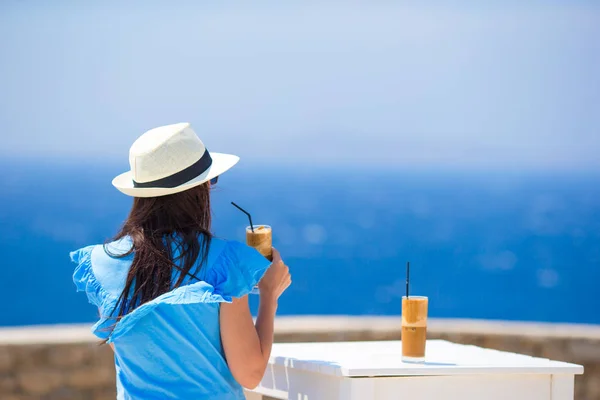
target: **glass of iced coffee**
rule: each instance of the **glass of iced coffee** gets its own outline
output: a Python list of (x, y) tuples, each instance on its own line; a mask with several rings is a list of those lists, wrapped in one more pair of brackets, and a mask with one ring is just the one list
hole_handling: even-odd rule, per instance
[[(261, 254), (269, 260), (272, 261), (272, 230), (270, 226), (266, 225), (254, 225), (246, 227), (246, 243), (248, 246), (256, 248), (259, 252)], [(251, 294), (259, 294), (259, 290), (256, 285), (251, 292)]]
[(254, 225), (246, 227), (246, 242), (248, 246), (256, 248), (259, 252), (261, 254), (269, 260), (272, 261), (272, 230), (270, 226), (266, 225)]
[(402, 361), (409, 362), (425, 362), (426, 339), (428, 306), (428, 297), (422, 296), (411, 296), (409, 297), (403, 296), (402, 301), (402, 327), (401, 332), (402, 354)]

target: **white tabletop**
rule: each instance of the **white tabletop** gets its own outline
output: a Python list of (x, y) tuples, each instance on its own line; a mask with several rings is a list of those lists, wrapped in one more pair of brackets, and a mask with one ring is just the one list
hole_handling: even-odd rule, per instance
[(540, 358), (465, 345), (457, 344), (439, 340), (427, 340), (426, 363), (421, 364), (405, 363), (401, 362), (401, 341), (360, 342), (300, 343), (274, 344), (269, 363), (295, 369), (311, 371), (329, 375), (352, 377), (439, 375), (507, 374), (583, 374), (583, 366)]

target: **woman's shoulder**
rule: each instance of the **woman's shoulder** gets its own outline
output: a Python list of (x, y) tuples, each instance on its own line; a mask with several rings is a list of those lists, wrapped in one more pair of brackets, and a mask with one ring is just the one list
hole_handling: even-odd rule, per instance
[(131, 261), (133, 259), (132, 246), (132, 241), (128, 236), (114, 241), (102, 244), (94, 244), (86, 246), (70, 252), (71, 260), (77, 263), (79, 259), (93, 259), (95, 265), (99, 262), (112, 260), (114, 261), (127, 260)]
[(131, 240), (128, 238), (123, 238), (116, 241), (104, 244), (100, 244), (90, 245), (71, 252), (70, 255), (72, 261), (77, 264), (74, 273), (73, 278), (78, 290), (89, 292), (91, 288), (97, 291), (102, 291), (111, 297), (118, 297), (122, 291), (123, 285), (133, 258), (131, 251)]
[(230, 296), (239, 297), (249, 293), (262, 277), (264, 273), (270, 265), (270, 261), (265, 258), (255, 249), (241, 242), (233, 240), (216, 239), (214, 243), (220, 249), (208, 272), (207, 280), (221, 293)]
[(236, 240), (230, 240), (219, 238), (213, 238), (211, 244), (211, 251), (214, 256), (214, 265), (217, 267), (223, 267), (229, 269), (234, 268), (255, 266), (256, 265), (264, 265), (267, 261), (255, 248), (251, 247), (246, 244)]

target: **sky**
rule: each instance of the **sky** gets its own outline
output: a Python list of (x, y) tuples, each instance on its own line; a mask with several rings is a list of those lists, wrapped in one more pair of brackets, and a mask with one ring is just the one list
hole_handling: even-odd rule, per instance
[(273, 164), (479, 167), (596, 170), (600, 165), (600, 4), (592, 2), (482, 2), (468, 1), (404, 3), (400, 1), (204, 2), (146, 2), (12, 1), (0, 2), (0, 157), (41, 158), (60, 160), (126, 160), (130, 144), (143, 132), (155, 126), (189, 121), (210, 150), (238, 154), (244, 159)]

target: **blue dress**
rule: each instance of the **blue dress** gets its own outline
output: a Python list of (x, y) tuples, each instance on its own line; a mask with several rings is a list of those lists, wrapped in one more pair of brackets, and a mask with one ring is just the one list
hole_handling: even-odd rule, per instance
[[(86, 292), (89, 302), (98, 308), (101, 318), (92, 328), (93, 334), (114, 344), (118, 400), (141, 399), (145, 400), (172, 399), (210, 399), (237, 400), (244, 399), (243, 390), (233, 377), (227, 365), (220, 338), (219, 310), (221, 302), (231, 302), (233, 297), (240, 297), (249, 294), (271, 263), (253, 249), (241, 243), (214, 238), (211, 242), (207, 262), (199, 269), (197, 264), (191, 271), (200, 281), (190, 278), (184, 279), (184, 284), (138, 307), (120, 320), (111, 333), (110, 328), (116, 321), (110, 317), (123, 288), (134, 255), (116, 259), (105, 252), (103, 245), (90, 246), (71, 252), (71, 258), (77, 265), (73, 277), (77, 290)], [(131, 239), (125, 238), (107, 245), (111, 254), (125, 254), (131, 247)]]

